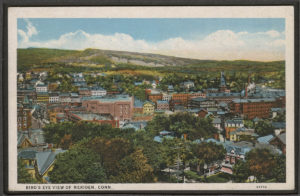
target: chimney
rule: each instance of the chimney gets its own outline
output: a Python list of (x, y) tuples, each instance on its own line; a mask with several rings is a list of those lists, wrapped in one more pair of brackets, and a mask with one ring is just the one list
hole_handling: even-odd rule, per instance
[(248, 98), (248, 93), (247, 86), (246, 84), (245, 91), (245, 98)]

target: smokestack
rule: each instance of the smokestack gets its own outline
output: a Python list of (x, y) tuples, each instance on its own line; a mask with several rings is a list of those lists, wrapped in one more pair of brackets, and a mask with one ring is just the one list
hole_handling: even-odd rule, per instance
[(248, 94), (247, 85), (245, 87), (245, 98), (248, 98)]

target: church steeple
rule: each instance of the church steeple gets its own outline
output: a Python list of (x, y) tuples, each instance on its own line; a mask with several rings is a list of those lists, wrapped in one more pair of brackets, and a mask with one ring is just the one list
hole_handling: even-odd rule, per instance
[(226, 82), (224, 74), (224, 72), (221, 72), (220, 83), (220, 90), (221, 92), (225, 92), (226, 88)]

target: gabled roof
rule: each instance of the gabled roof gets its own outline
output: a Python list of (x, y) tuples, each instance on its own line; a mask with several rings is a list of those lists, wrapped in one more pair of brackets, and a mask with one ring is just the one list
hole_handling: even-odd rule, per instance
[(53, 153), (53, 151), (40, 152), (36, 153), (36, 158), (38, 170), (41, 175), (43, 175), (49, 168), (54, 162), (57, 154), (65, 152), (67, 150), (56, 149)]
[(260, 137), (256, 140), (260, 143), (270, 144), (268, 143), (275, 137), (271, 134), (266, 136)]

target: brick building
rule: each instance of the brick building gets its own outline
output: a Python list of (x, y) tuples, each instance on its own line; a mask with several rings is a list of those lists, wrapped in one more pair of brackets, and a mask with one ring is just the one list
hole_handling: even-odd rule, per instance
[(230, 105), (230, 108), (232, 112), (236, 114), (240, 114), (249, 119), (252, 119), (256, 117), (261, 118), (268, 118), (270, 114), (271, 108), (277, 107), (281, 107), (285, 106), (282, 103), (282, 99), (266, 98), (262, 98), (258, 99), (234, 99)]
[(169, 102), (167, 101), (160, 101), (159, 99), (156, 103), (156, 109), (159, 110), (169, 110)]
[(91, 112), (97, 114), (110, 114), (114, 119), (119, 120), (129, 120), (132, 118), (134, 105), (134, 98), (127, 95), (115, 95), (117, 96), (105, 97), (83, 97), (82, 100), (82, 106), (85, 107), (88, 112)]
[(29, 129), (30, 127), (31, 129), (31, 120), (32, 118), (31, 113), (31, 109), (27, 108), (20, 104), (18, 104), (17, 109), (17, 124), (18, 124), (17, 128), (18, 132), (20, 130), (24, 131)]
[(183, 106), (187, 107), (190, 95), (191, 94), (185, 93), (174, 93), (172, 96), (172, 100), (175, 101), (180, 101)]

